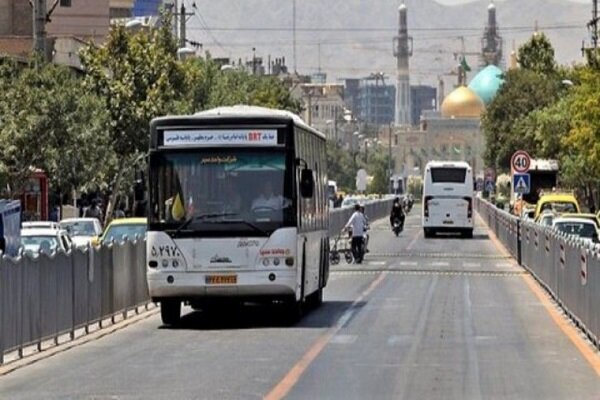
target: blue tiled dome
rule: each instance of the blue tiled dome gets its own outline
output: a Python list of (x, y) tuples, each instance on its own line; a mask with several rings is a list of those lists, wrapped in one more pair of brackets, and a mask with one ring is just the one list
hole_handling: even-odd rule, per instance
[(489, 65), (481, 71), (473, 78), (468, 87), (476, 93), (483, 101), (486, 105), (490, 103), (497, 93), (503, 81), (502, 76), (503, 73), (501, 69), (494, 65)]

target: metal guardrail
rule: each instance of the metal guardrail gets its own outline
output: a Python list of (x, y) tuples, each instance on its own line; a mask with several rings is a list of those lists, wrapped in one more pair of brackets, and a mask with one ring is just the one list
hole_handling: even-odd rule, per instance
[[(329, 225), (329, 233), (330, 237), (336, 236), (343, 228), (354, 211), (354, 207), (347, 207), (342, 209), (338, 208), (330, 210)], [(393, 202), (393, 198), (388, 200), (380, 200), (365, 204), (365, 213), (368, 218), (373, 221), (382, 218), (387, 217), (390, 213)]]
[[(88, 332), (91, 326), (110, 319), (114, 322), (116, 316), (122, 314), (125, 319), (128, 312), (150, 303), (146, 279), (146, 242), (141, 240), (82, 250), (73, 250), (68, 253), (59, 252), (50, 256), (43, 254), (34, 258), (26, 256), (15, 259), (8, 257), (0, 257), (0, 364), (4, 363), (4, 354), (17, 351), (20, 357), (25, 347), (36, 346), (41, 349), (44, 342), (52, 340), (57, 344), (59, 337), (69, 334), (72, 340), (79, 328)], [(341, 230), (354, 210), (350, 208), (331, 210), (329, 232), (336, 234)], [(384, 200), (365, 204), (365, 213), (372, 220), (388, 216), (392, 200)]]
[(73, 339), (77, 329), (83, 328), (87, 331), (91, 325), (116, 316), (121, 313), (126, 317), (128, 311), (149, 303), (148, 291), (145, 275), (145, 241), (141, 240), (83, 250), (73, 250), (68, 253), (59, 252), (49, 256), (43, 254), (34, 258), (26, 256), (15, 259), (4, 257), (0, 260), (0, 365), (5, 353), (18, 350), (20, 357), (24, 348), (33, 345), (41, 349), (42, 343), (52, 339), (56, 344), (60, 336), (67, 334)]
[(522, 221), (482, 199), (477, 199), (476, 208), (480, 215), (499, 239), (521, 265), (529, 271), (545, 288), (572, 319), (586, 334), (595, 345), (600, 348), (600, 276), (600, 245), (585, 242), (573, 236), (562, 234), (548, 227), (544, 227), (529, 221)]

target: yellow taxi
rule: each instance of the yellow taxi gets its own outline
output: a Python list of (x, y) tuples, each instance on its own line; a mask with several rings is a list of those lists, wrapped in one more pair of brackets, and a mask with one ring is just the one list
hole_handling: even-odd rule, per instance
[(136, 237), (144, 238), (147, 228), (147, 218), (121, 218), (119, 219), (113, 219), (100, 237), (97, 237), (91, 242), (95, 245), (106, 244), (112, 242), (120, 242), (126, 239), (132, 240)]
[(575, 196), (569, 193), (548, 193), (541, 196), (537, 203), (535, 211), (534, 219), (537, 219), (540, 214), (545, 211), (551, 211), (559, 215), (567, 213), (581, 213), (579, 204)]

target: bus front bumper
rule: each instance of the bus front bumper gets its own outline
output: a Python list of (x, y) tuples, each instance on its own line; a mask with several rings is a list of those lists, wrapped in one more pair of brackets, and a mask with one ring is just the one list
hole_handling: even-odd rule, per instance
[[(149, 274), (147, 279), (150, 297), (158, 301), (162, 298), (179, 298), (183, 300), (207, 297), (280, 297), (295, 296), (298, 285), (296, 272), (285, 270), (274, 270), (270, 271), (241, 271), (236, 273), (200, 272), (164, 272)], [(210, 277), (228, 277), (235, 276), (236, 283), (207, 283)]]

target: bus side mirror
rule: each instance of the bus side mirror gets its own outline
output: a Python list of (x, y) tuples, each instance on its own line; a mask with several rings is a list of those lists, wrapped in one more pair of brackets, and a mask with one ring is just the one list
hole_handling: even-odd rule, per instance
[(305, 167), (301, 172), (300, 184), (300, 188), (301, 196), (305, 198), (312, 198), (314, 194), (314, 184), (315, 186), (313, 175), (313, 171)]

